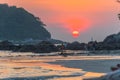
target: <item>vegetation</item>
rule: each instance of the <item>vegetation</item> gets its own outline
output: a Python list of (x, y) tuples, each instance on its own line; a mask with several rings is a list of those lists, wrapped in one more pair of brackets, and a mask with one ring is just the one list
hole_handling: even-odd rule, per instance
[(0, 4), (0, 40), (6, 40), (17, 41), (32, 40), (46, 40), (51, 38), (51, 34), (44, 28), (45, 24), (37, 17), (36, 17), (22, 8), (18, 8), (14, 6), (9, 6), (6, 4)]
[(83, 43), (75, 42), (67, 44), (67, 47), (65, 48), (72, 50), (119, 50), (120, 48), (120, 32), (117, 34), (113, 34), (108, 36), (103, 40), (105, 41), (99, 42), (95, 41), (91, 41), (86, 44), (87, 43)]
[(46, 41), (43, 41), (35, 45), (16, 45), (8, 41), (3, 41), (1, 42), (0, 43), (0, 50), (8, 50), (16, 52), (28, 52), (41, 53), (46, 53), (55, 52), (59, 50), (55, 45), (50, 42)]

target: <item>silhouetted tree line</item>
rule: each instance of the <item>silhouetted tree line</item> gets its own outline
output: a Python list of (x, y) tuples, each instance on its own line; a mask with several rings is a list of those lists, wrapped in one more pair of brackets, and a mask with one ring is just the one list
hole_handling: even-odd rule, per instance
[(27, 44), (13, 44), (13, 43), (6, 40), (7, 41), (1, 41), (0, 44), (0, 50), (8, 50), (16, 52), (27, 52), (42, 53), (46, 53), (55, 52), (63, 50), (119, 50), (120, 48), (120, 44), (119, 40), (117, 43), (116, 41), (112, 36), (112, 38), (108, 36), (103, 42), (91, 41), (87, 43), (80, 43), (76, 41), (71, 43), (67, 43), (66, 47), (64, 44), (63, 44), (56, 46), (52, 43), (48, 41), (42, 41), (39, 43), (34, 45), (30, 44), (29, 45)]
[(75, 42), (69, 43), (66, 47), (66, 49), (75, 50), (119, 50), (120, 48), (120, 31), (119, 33), (110, 35), (105, 38), (102, 42), (92, 41), (91, 41), (87, 43), (83, 43)]
[(73, 50), (119, 50), (120, 48), (120, 43), (110, 43), (102, 42), (92, 41), (90, 42), (86, 43), (88, 44), (84, 43), (81, 43), (77, 42), (69, 43), (66, 47), (66, 49)]
[(47, 41), (43, 41), (35, 45), (27, 45), (23, 44), (25, 45), (19, 45), (21, 44), (17, 45), (19, 44), (16, 45), (8, 41), (1, 41), (0, 44), (0, 50), (8, 50), (16, 52), (28, 52), (41, 53), (46, 53), (55, 52), (59, 50), (55, 45)]

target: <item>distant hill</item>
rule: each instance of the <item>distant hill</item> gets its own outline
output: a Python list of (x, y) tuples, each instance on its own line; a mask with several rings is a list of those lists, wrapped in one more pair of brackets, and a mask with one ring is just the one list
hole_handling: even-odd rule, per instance
[(44, 28), (45, 24), (37, 17), (36, 17), (22, 8), (18, 8), (14, 6), (9, 6), (6, 4), (0, 4), (0, 40), (10, 40), (17, 41), (32, 40), (44, 40), (51, 39), (51, 34)]
[(103, 42), (106, 43), (120, 43), (120, 31), (119, 33), (110, 35), (105, 38)]

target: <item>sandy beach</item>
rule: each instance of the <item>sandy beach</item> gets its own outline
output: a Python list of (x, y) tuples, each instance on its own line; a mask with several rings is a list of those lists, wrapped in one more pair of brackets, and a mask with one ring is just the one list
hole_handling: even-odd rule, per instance
[(8, 79), (17, 80), (21, 80), (25, 79), (30, 80), (83, 80), (88, 78), (99, 77), (106, 74), (106, 73), (111, 72), (110, 69), (110, 67), (114, 66), (119, 63), (120, 59), (120, 56), (110, 55), (109, 56), (105, 55), (100, 55), (82, 56), (70, 56), (66, 57), (60, 56), (40, 56), (39, 54), (29, 53), (16, 53), (5, 51), (0, 51), (0, 79), (3, 80), (10, 80)]

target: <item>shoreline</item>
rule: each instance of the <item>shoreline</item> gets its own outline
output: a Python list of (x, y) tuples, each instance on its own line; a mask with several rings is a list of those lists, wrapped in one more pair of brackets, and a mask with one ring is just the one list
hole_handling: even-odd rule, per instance
[[(104, 55), (105, 56), (101, 55), (81, 56), (70, 56), (66, 57), (60, 56), (39, 56), (38, 54), (30, 53), (12, 53), (1, 51), (3, 52), (0, 52), (0, 72), (1, 73), (0, 78), (2, 78), (2, 80), (4, 80), (11, 77), (16, 78), (20, 77), (18, 78), (24, 77), (21, 80), (25, 77), (25, 78), (29, 77), (33, 79), (34, 78), (41, 78), (42, 76), (42, 79), (46, 77), (46, 78), (50, 78), (52, 80), (85, 80), (83, 79), (87, 78), (99, 77), (106, 74), (104, 73), (100, 73), (95, 70), (100, 69), (102, 71), (103, 71), (110, 69), (111, 66), (115, 66), (119, 61), (120, 60), (120, 56)], [(105, 65), (103, 67), (99, 66), (101, 65)], [(19, 76), (15, 76), (18, 74), (19, 74)], [(81, 64), (82, 66), (82, 67), (80, 66)], [(7, 73), (4, 72), (7, 71)], [(105, 71), (107, 72), (109, 71)], [(75, 63), (77, 64), (74, 64)], [(27, 72), (24, 72), (25, 71)]]
[(111, 72), (110, 67), (114, 66), (119, 63), (120, 59), (116, 60), (111, 59), (107, 60), (60, 60), (52, 62), (46, 62), (51, 64), (55, 65), (53, 64), (58, 65), (59, 65), (69, 68), (82, 69), (84, 71), (90, 72), (103, 73), (107, 73)]

